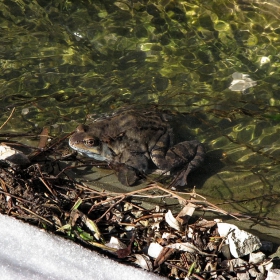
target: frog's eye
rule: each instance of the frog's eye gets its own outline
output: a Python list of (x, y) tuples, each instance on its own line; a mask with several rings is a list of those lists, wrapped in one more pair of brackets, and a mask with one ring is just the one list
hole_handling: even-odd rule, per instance
[(84, 139), (83, 142), (85, 146), (90, 147), (99, 146), (100, 144), (100, 140), (97, 138), (87, 138), (89, 139)]

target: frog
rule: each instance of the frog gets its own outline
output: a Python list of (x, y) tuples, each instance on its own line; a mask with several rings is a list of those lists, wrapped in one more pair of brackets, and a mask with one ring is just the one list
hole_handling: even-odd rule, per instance
[(205, 157), (205, 150), (203, 144), (197, 140), (193, 140), (180, 142), (174, 145), (174, 138), (173, 129), (170, 124), (171, 114), (155, 109), (144, 109), (140, 110), (134, 109), (126, 109), (102, 116), (93, 120), (88, 124), (83, 124), (79, 125), (69, 139), (69, 146), (80, 154), (94, 159), (100, 161), (107, 162), (109, 166), (116, 171), (119, 181), (124, 185), (129, 186), (133, 186), (151, 170), (151, 164), (164, 173), (170, 171), (178, 171), (172, 183), (173, 185), (182, 186), (187, 185), (187, 178), (189, 173), (201, 166)]

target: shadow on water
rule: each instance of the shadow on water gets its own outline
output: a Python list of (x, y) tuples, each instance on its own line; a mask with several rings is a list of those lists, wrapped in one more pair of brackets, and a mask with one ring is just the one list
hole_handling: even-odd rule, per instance
[(198, 189), (200, 189), (204, 187), (206, 181), (211, 177), (215, 175), (221, 170), (225, 167), (225, 165), (222, 161), (223, 157), (223, 151), (221, 150), (216, 150), (214, 151), (206, 152), (205, 160), (202, 166), (193, 172), (189, 175), (188, 184), (188, 188), (194, 186)]

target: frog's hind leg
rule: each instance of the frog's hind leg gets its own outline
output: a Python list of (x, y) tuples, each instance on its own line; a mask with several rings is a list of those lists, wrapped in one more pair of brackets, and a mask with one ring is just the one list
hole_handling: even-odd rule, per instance
[(163, 147), (168, 147), (167, 142), (166, 136), (165, 134), (155, 146), (151, 152), (151, 158), (156, 165), (161, 169), (166, 171), (172, 169), (186, 166), (187, 168), (180, 172), (180, 173), (175, 180), (175, 184), (182, 186), (187, 184), (187, 178), (188, 174), (197, 168), (204, 160), (205, 151), (203, 146), (200, 142), (195, 140), (191, 141), (187, 141), (179, 143), (172, 147), (166, 152), (166, 149)]
[(193, 159), (189, 158), (189, 163), (187, 164), (187, 168), (181, 170), (175, 179), (172, 185), (176, 185), (181, 186), (187, 185), (187, 178), (188, 174), (198, 168), (203, 162), (205, 157), (205, 151), (203, 145), (199, 142), (195, 140), (193, 141), (188, 141), (180, 143), (177, 145), (183, 144), (184, 148), (181, 147), (182, 150), (187, 148), (192, 148), (196, 151), (194, 156)]

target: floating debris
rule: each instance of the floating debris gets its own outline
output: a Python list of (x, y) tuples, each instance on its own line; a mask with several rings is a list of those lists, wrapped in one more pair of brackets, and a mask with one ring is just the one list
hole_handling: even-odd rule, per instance
[(270, 58), (265, 56), (264, 56), (262, 57), (261, 57), (260, 61), (260, 65), (261, 67), (266, 64), (270, 63)]
[(244, 94), (247, 89), (256, 85), (257, 85), (257, 82), (252, 80), (249, 76), (249, 75), (237, 72), (234, 72), (232, 75), (233, 81), (232, 81), (230, 86), (229, 89), (233, 91), (242, 91)]

